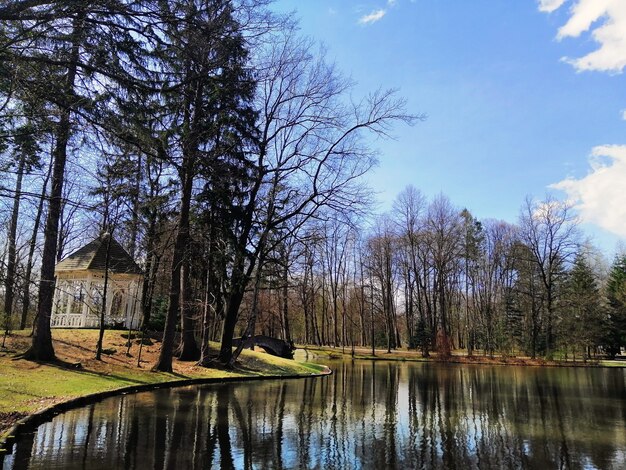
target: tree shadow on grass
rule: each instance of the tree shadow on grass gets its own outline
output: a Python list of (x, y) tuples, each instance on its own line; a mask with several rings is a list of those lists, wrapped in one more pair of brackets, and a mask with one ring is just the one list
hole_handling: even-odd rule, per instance
[[(103, 372), (87, 369), (82, 366), (82, 364), (69, 362), (58, 359), (53, 362), (37, 362), (41, 365), (46, 365), (60, 369), (74, 372), (100, 378), (126, 382), (130, 384), (143, 385), (158, 383), (158, 381), (144, 380), (107, 372)], [(179, 379), (187, 379), (190, 377), (176, 373), (170, 373), (170, 375)]]
[[(95, 349), (75, 343), (67, 340), (59, 339), (53, 339), (54, 343), (58, 343), (66, 346), (71, 348), (75, 348), (78, 350), (89, 353), (95, 357)], [(107, 348), (104, 348), (102, 353), (111, 359), (122, 364), (126, 364), (127, 363), (125, 359), (118, 357), (116, 357), (115, 353), (109, 353)], [(131, 356), (125, 356), (128, 357), (133, 357)], [(125, 344), (124, 348), (127, 346)]]
[(230, 372), (235, 372), (245, 374), (252, 376), (260, 376), (265, 375), (266, 372), (254, 368), (241, 365), (236, 365), (229, 369)]
[(93, 353), (93, 348), (89, 348), (76, 343), (61, 339), (54, 338), (52, 342), (57, 343), (65, 345), (69, 347), (73, 347), (78, 349), (81, 350)]

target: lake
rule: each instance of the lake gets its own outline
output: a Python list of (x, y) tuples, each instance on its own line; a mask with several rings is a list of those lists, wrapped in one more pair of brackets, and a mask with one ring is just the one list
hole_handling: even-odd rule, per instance
[(624, 369), (464, 365), (378, 361), (337, 361), (329, 364), (335, 374), (322, 378), (266, 381), (185, 387), (124, 395), (59, 415), (33, 432), (20, 436), (11, 454), (4, 457), (3, 469), (115, 469), (193, 469), (197, 468), (338, 469), (436, 468), (455, 469), (527, 468), (532, 469), (626, 469), (626, 374)]

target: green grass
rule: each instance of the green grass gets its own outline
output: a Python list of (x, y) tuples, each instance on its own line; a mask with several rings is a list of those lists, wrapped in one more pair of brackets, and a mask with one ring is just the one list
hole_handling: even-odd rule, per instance
[(0, 386), (0, 412), (8, 412), (12, 411), (29, 412), (35, 411), (42, 400), (58, 398), (71, 398), (133, 385), (161, 382), (175, 378), (169, 374), (153, 373), (139, 369), (135, 371), (118, 371), (111, 375), (79, 370), (71, 370), (51, 365), (32, 364), (36, 367), (25, 366), (23, 361), (14, 361), (3, 359), (0, 362), (0, 375), (2, 379)]
[(317, 364), (295, 362), (256, 352), (244, 351), (241, 366), (233, 371), (207, 368), (197, 368), (194, 372), (182, 375), (176, 374), (153, 372), (146, 368), (138, 369), (116, 369), (109, 373), (77, 369), (70, 369), (48, 364), (40, 364), (0, 357), (0, 413), (13, 411), (26, 412), (34, 412), (43, 399), (72, 398), (99, 392), (136, 385), (149, 384), (188, 379), (263, 376), (311, 375), (323, 372), (324, 367)]
[(604, 367), (625, 368), (626, 368), (626, 361), (604, 360), (600, 360), (599, 359), (598, 364)]

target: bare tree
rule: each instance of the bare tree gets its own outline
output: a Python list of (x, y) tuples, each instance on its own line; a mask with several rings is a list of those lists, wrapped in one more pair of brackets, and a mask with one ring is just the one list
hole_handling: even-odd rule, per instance
[(497, 327), (505, 325), (507, 317), (506, 306), (506, 291), (511, 275), (512, 264), (510, 260), (512, 253), (512, 247), (516, 240), (514, 227), (502, 221), (486, 220), (481, 225), (478, 256), (476, 262), (476, 268), (473, 273), (473, 306), (476, 312), (473, 318), (476, 327), (480, 327), (483, 339), (483, 347), (486, 353), (493, 355), (497, 347), (502, 345), (498, 344)]
[(339, 327), (340, 327), (339, 316), (339, 301), (341, 290), (341, 280), (347, 268), (348, 237), (350, 236), (350, 226), (344, 222), (332, 219), (325, 224), (325, 257), (324, 261), (327, 267), (328, 279), (328, 283), (330, 290), (330, 298), (332, 306), (332, 317), (333, 325), (332, 344), (337, 347), (340, 343), (344, 346), (344, 342), (340, 340)]
[(419, 239), (422, 234), (422, 226), (426, 202), (425, 197), (414, 186), (408, 186), (398, 194), (393, 206), (395, 229), (399, 237), (398, 246), (404, 283), (405, 313), (408, 343), (411, 348), (416, 341), (416, 333), (415, 329), (417, 325), (415, 318), (416, 310), (419, 312), (421, 324), (424, 325), (426, 321), (424, 309), (420, 306), (420, 283), (418, 282), (420, 275), (418, 256), (419, 244)]
[(347, 101), (352, 87), (310, 42), (299, 38), (293, 29), (280, 32), (268, 48), (259, 56), (257, 106), (260, 112), (258, 152), (255, 156), (255, 177), (236, 232), (234, 255), (219, 361), (232, 364), (232, 339), (243, 294), (254, 270), (260, 254), (266, 249), (270, 233), (287, 224), (295, 231), (325, 207), (345, 211), (368, 199), (368, 194), (358, 179), (375, 164), (374, 154), (366, 145), (363, 138), (366, 132), (385, 137), (395, 122), (413, 123), (415, 118), (404, 110), (404, 101), (396, 98), (394, 91), (379, 91), (356, 103)]
[(426, 220), (426, 239), (432, 257), (433, 279), (433, 294), (436, 299), (433, 304), (437, 310), (438, 328), (437, 346), (442, 354), (446, 355), (450, 353), (452, 296), (456, 287), (460, 261), (462, 257), (462, 243), (463, 233), (460, 212), (454, 207), (446, 196), (438, 195), (429, 205)]
[(14, 198), (8, 234), (7, 253), (8, 256), (6, 274), (4, 284), (5, 288), (4, 297), (5, 331), (5, 337), (9, 330), (14, 306), (14, 294), (16, 270), (17, 252), (17, 235), (18, 219), (20, 211), (20, 203), (22, 195), (22, 184), (24, 175), (26, 168), (26, 154), (21, 154), (18, 159)]
[(34, 217), (32, 232), (30, 239), (27, 260), (24, 277), (22, 311), (20, 323), (20, 329), (26, 328), (27, 318), (31, 302), (30, 290), (30, 286), (32, 279), (32, 272), (34, 265), (35, 251), (39, 234), (39, 229), (43, 213), (44, 203), (46, 196), (49, 181), (52, 169), (52, 163), (51, 161), (44, 177), (36, 211)]
[(387, 216), (383, 216), (377, 220), (373, 235), (367, 240), (369, 257), (368, 268), (372, 282), (376, 281), (380, 289), (380, 300), (385, 321), (385, 330), (387, 341), (387, 352), (400, 346), (396, 314), (397, 262), (397, 239), (391, 219)]
[(520, 239), (527, 247), (534, 263), (538, 269), (545, 297), (545, 334), (546, 356), (550, 356), (554, 346), (554, 320), (556, 303), (558, 299), (558, 287), (568, 263), (572, 261), (579, 247), (579, 236), (577, 226), (577, 218), (573, 215), (571, 206), (549, 196), (538, 202), (528, 197), (522, 207), (519, 220)]

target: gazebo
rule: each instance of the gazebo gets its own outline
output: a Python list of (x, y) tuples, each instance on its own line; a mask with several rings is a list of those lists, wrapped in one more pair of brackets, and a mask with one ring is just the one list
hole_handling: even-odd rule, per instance
[(142, 271), (133, 259), (119, 243), (108, 234), (104, 234), (68, 256), (58, 263), (55, 269), (56, 283), (51, 323), (52, 328), (92, 328), (100, 326), (100, 316), (104, 292), (104, 283), (108, 249), (108, 276), (105, 312), (105, 325), (132, 328), (137, 328), (141, 319), (141, 303)]

